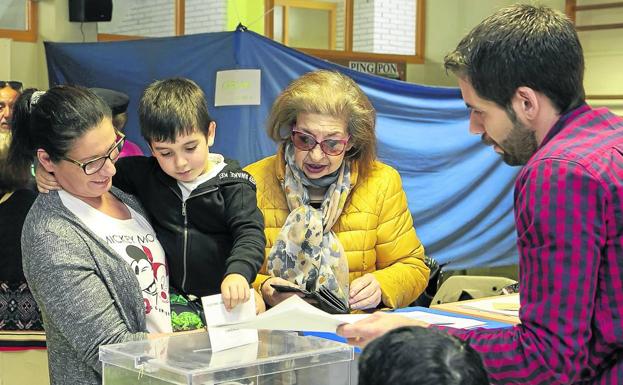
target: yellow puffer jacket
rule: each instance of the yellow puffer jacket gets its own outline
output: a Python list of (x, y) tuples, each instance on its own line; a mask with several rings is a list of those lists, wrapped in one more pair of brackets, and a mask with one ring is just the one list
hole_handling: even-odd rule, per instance
[[(413, 227), (412, 219), (398, 172), (389, 166), (377, 161), (364, 180), (358, 180), (356, 164), (351, 169), (351, 182), (353, 186), (341, 216), (333, 227), (347, 255), (351, 281), (367, 273), (373, 273), (380, 284), (382, 292), (382, 301), (386, 307), (395, 308), (407, 306), (415, 300), (426, 287), (429, 271), (423, 260), (425, 251)], [(269, 252), (288, 215), (289, 211), (281, 185), (285, 174), (285, 164), (282, 155), (278, 154), (261, 160), (244, 168), (255, 178), (257, 185), (257, 203), (265, 218), (266, 256)], [(254, 284), (256, 290), (262, 282), (267, 279), (265, 262)]]

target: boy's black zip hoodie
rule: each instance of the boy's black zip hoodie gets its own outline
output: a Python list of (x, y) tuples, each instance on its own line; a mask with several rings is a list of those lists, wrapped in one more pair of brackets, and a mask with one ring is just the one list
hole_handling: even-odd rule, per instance
[(171, 285), (184, 293), (202, 296), (220, 293), (221, 282), (226, 275), (236, 273), (243, 275), (249, 283), (253, 282), (264, 260), (265, 237), (263, 216), (257, 206), (255, 182), (251, 176), (240, 168), (236, 160), (226, 159), (226, 167), (214, 177), (197, 187), (184, 203), (177, 181), (163, 172), (154, 157), (138, 157), (122, 158), (116, 162), (117, 173), (113, 178), (113, 184), (124, 191), (135, 195), (148, 213), (152, 225), (167, 256)]

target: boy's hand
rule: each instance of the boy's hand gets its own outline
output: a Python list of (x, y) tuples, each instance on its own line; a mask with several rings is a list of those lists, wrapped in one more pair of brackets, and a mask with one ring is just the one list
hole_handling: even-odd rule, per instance
[(35, 168), (35, 177), (37, 185), (38, 190), (42, 193), (47, 193), (52, 190), (61, 190), (62, 188), (58, 183), (54, 175), (55, 174), (48, 173), (41, 165), (37, 164)]
[(250, 298), (250, 291), (249, 284), (246, 279), (246, 278), (239, 274), (230, 274), (226, 276), (221, 285), (221, 293), (224, 304), (227, 310), (229, 311), (239, 304), (248, 301)]

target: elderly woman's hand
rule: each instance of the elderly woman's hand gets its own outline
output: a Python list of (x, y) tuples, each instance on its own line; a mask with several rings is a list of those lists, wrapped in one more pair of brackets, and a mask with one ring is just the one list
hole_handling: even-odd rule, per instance
[(373, 274), (369, 273), (352, 281), (350, 285), (349, 300), (350, 307), (352, 310), (374, 308), (378, 306), (381, 301), (381, 290), (379, 282)]
[(266, 311), (266, 306), (264, 301), (261, 295), (258, 291), (252, 289), (253, 294), (255, 298), (255, 309), (257, 315)]
[(264, 300), (269, 306), (274, 306), (288, 298), (293, 295), (297, 295), (303, 297), (302, 293), (283, 292), (279, 292), (272, 288), (271, 284), (281, 285), (288, 286), (297, 287), (295, 284), (279, 277), (271, 277), (262, 283), (261, 288), (261, 293)]

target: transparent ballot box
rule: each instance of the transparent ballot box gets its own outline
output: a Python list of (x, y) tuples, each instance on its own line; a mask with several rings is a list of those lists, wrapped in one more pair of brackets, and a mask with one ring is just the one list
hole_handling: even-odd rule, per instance
[(351, 385), (350, 365), (354, 357), (353, 347), (330, 340), (312, 336), (300, 336), (294, 332), (272, 331), (259, 331), (259, 342), (216, 352), (211, 351), (208, 332), (177, 335), (156, 339), (101, 346), (99, 356), (103, 366), (103, 385), (147, 384), (152, 385), (170, 384), (215, 385), (290, 385)]

